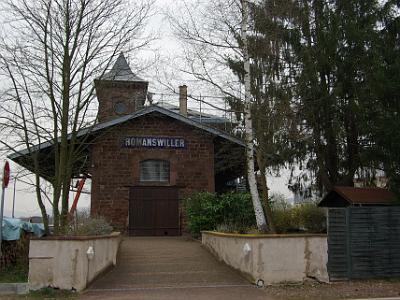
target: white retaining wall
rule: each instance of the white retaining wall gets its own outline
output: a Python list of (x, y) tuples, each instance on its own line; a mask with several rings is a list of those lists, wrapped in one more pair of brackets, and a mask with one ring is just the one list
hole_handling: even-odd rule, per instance
[(256, 282), (260, 279), (266, 284), (274, 284), (288, 282), (301, 282), (308, 278), (312, 278), (322, 282), (328, 282), (329, 278), (327, 270), (327, 263), (328, 257), (327, 248), (327, 236), (306, 234), (298, 235), (261, 235), (229, 234), (213, 232), (202, 232), (202, 243), (207, 248), (222, 261), (245, 274), (251, 281)]
[[(37, 239), (31, 239), (30, 243), (29, 258), (29, 289), (36, 290), (41, 288), (50, 287), (68, 290), (72, 290), (81, 291), (98, 275), (108, 268), (116, 264), (116, 258), (121, 238), (119, 233), (115, 233), (105, 236), (81, 237), (53, 237)], [(87, 252), (90, 246), (94, 251), (93, 259), (89, 259)]]

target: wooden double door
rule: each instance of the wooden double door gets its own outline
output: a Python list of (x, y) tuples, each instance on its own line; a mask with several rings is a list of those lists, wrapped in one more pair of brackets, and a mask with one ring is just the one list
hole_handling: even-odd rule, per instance
[(129, 217), (129, 234), (137, 236), (175, 236), (180, 235), (180, 222), (179, 205), (178, 188), (174, 187), (140, 186), (130, 188)]

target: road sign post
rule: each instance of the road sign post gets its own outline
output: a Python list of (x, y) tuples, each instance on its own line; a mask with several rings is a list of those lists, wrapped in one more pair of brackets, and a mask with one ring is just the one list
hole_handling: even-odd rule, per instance
[(1, 203), (0, 220), (0, 257), (2, 257), (2, 253), (1, 248), (3, 235), (2, 234), (3, 224), (4, 206), (5, 190), (8, 185), (10, 177), (10, 167), (8, 162), (6, 161), (3, 172), (2, 189)]

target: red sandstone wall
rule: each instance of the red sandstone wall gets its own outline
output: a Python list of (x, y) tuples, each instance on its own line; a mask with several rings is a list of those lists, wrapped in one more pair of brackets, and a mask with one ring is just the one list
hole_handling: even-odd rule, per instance
[[(99, 104), (99, 109), (98, 118), (99, 122), (104, 122), (125, 115), (133, 113), (142, 107), (145, 101), (147, 92), (147, 82), (140, 83), (124, 82), (118, 82), (96, 81), (96, 94)], [(125, 104), (127, 108), (126, 112), (122, 114), (117, 114), (114, 110), (115, 104), (121, 102)]]
[[(203, 131), (199, 130), (167, 117), (153, 113), (111, 129), (99, 138), (92, 147), (92, 171), (92, 186), (91, 213), (102, 215), (111, 221), (113, 225), (121, 229), (126, 229), (128, 224), (129, 198), (129, 186), (141, 185), (139, 179), (139, 161), (146, 159), (164, 159), (170, 161), (170, 185), (179, 186), (179, 196), (181, 200), (195, 191), (214, 191), (214, 150), (213, 137)], [(160, 149), (122, 148), (123, 139), (128, 136), (158, 136), (183, 137), (186, 141), (186, 149)]]

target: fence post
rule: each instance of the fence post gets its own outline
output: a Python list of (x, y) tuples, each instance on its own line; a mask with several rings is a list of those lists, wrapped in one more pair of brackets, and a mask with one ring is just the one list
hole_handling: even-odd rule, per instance
[(346, 246), (347, 260), (346, 258), (347, 264), (347, 271), (348, 279), (351, 280), (352, 278), (352, 259), (351, 240), (351, 207), (347, 207), (346, 209), (345, 207), (346, 225)]

